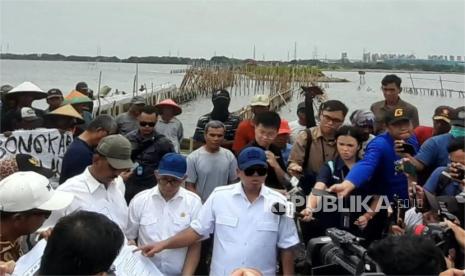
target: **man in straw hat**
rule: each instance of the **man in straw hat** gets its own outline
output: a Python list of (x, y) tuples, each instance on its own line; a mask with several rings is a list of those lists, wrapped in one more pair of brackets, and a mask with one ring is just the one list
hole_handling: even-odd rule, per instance
[(28, 107), (33, 109), (36, 113), (37, 117), (42, 118), (44, 114), (44, 110), (37, 109), (32, 107), (32, 102), (35, 100), (42, 99), (47, 97), (47, 93), (34, 84), (30, 82), (24, 82), (10, 90), (5, 96), (5, 100), (16, 100), (16, 106), (6, 114), (2, 125), (2, 131), (12, 131), (14, 126), (13, 125), (14, 120), (17, 116), (17, 111), (24, 107)]
[(74, 109), (72, 105), (68, 104), (60, 107), (44, 115), (44, 126), (47, 128), (55, 128), (61, 131), (67, 131), (74, 132), (75, 126), (84, 123), (82, 116)]
[(170, 99), (166, 99), (155, 105), (157, 112), (160, 116), (158, 117), (158, 121), (155, 127), (155, 131), (166, 136), (173, 144), (176, 152), (180, 153), (180, 143), (183, 137), (183, 126), (180, 120), (174, 117), (182, 113), (181, 107), (174, 101)]

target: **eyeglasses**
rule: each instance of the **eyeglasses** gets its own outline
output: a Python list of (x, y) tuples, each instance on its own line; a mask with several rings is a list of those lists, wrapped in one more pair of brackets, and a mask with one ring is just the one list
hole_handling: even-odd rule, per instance
[(343, 123), (343, 120), (342, 120), (338, 118), (331, 117), (325, 114), (322, 114), (323, 119), (327, 121), (330, 121), (337, 124)]
[(154, 127), (156, 123), (154, 122), (146, 122), (143, 121), (139, 122), (139, 125), (143, 127), (149, 126), (150, 127)]
[(256, 172), (258, 175), (259, 176), (265, 176), (267, 173), (268, 169), (265, 167), (259, 166), (261, 167), (251, 167), (247, 168), (244, 170), (244, 174), (247, 176), (253, 176)]
[(177, 185), (181, 183), (182, 181), (182, 179), (172, 178), (166, 178), (160, 177), (159, 182), (164, 185), (168, 184), (169, 182), (172, 185)]

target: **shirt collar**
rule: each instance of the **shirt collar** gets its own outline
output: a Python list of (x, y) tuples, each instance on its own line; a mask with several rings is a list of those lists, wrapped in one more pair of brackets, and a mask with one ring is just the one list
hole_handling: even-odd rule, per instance
[(105, 188), (104, 184), (100, 183), (98, 180), (93, 177), (89, 170), (90, 165), (89, 167), (85, 168), (87, 169), (84, 171), (85, 180), (86, 180), (85, 182), (90, 192), (93, 193), (94, 193), (101, 185), (104, 190)]
[[(248, 200), (246, 195), (244, 191), (242, 181), (238, 182), (240, 183), (237, 183), (233, 190), (233, 195), (240, 195), (244, 197), (244, 198)], [(268, 196), (268, 191), (265, 186), (266, 185), (262, 184), (259, 195), (257, 198), (261, 197), (266, 198), (267, 194)]]
[[(158, 185), (156, 185), (152, 190), (151, 195), (154, 197), (158, 197), (164, 200), (165, 200), (160, 191)], [(169, 201), (176, 200), (174, 199), (180, 198), (184, 198), (184, 191), (181, 186), (178, 191)]]

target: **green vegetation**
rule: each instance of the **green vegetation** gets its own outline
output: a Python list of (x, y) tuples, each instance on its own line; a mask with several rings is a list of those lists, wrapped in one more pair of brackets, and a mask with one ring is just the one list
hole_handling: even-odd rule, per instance
[[(253, 65), (261, 65), (252, 70), (254, 74), (258, 74), (270, 75), (269, 70), (278, 70), (280, 75), (285, 74), (286, 70), (297, 70), (295, 74), (307, 75), (310, 70), (315, 70), (317, 74), (323, 70), (351, 70), (355, 69), (366, 70), (376, 70), (429, 71), (459, 73), (465, 73), (465, 68), (464, 64), (454, 63), (443, 64), (432, 61), (425, 60), (391, 61), (374, 63), (370, 63), (342, 61), (325, 62), (318, 60), (293, 60), (288, 62), (276, 61), (256, 61), (249, 59), (240, 59), (230, 58), (223, 56), (216, 56), (208, 60), (201, 58), (173, 57), (164, 56), (132, 57), (122, 59), (115, 56), (110, 57), (100, 56), (93, 57), (89, 56), (78, 56), (74, 55), (66, 56), (59, 54), (0, 54), (0, 59), (25, 60), (73, 61), (92, 62), (113, 62), (136, 63), (169, 64), (191, 64), (203, 66), (219, 65), (236, 67), (246, 64), (248, 68), (253, 68)], [(291, 69), (290, 65), (300, 65), (295, 69)], [(266, 69), (270, 67), (274, 69)]]

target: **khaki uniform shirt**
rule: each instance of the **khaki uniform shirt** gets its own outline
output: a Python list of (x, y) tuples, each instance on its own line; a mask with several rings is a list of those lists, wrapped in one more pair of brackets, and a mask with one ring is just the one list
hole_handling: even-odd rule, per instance
[[(313, 140), (311, 146), (309, 154), (309, 161), (307, 167), (302, 169), (307, 172), (313, 172), (317, 174), (322, 166), (328, 161), (334, 160), (337, 154), (336, 144), (334, 140), (330, 141), (325, 139), (322, 134), (319, 125), (310, 129), (312, 136)], [(305, 149), (307, 144), (307, 131), (301, 131), (297, 136), (292, 148), (289, 159), (289, 164), (295, 163), (302, 166), (304, 162)]]
[(399, 108), (403, 108), (406, 112), (410, 119), (414, 128), (419, 127), (419, 122), (418, 111), (416, 107), (406, 102), (399, 98), (398, 103), (394, 106), (387, 106), (384, 100), (382, 101), (376, 102), (372, 104), (370, 109), (374, 113), (375, 117), (375, 128), (376, 134), (385, 129), (384, 119), (385, 115), (385, 112)]

